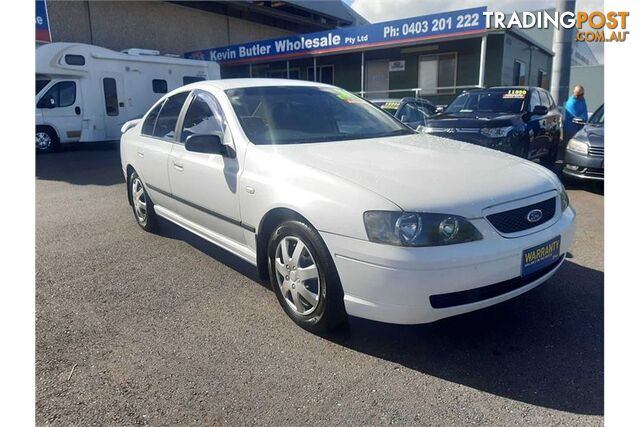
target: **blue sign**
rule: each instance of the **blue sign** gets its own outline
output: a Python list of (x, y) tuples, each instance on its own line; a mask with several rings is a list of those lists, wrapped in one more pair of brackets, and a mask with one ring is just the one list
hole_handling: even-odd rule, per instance
[(372, 24), (291, 36), (185, 53), (186, 58), (214, 61), (225, 64), (238, 64), (268, 60), (287, 59), (295, 57), (330, 53), (421, 41), (446, 37), (485, 32), (485, 7), (480, 7)]
[(51, 42), (51, 36), (49, 27), (49, 23), (46, 4), (45, 0), (36, 0), (35, 4), (36, 8), (36, 41)]

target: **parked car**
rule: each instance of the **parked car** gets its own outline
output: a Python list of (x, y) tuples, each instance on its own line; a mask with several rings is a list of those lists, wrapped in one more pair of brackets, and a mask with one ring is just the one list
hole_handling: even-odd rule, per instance
[(435, 114), (437, 107), (432, 103), (426, 99), (411, 97), (406, 97), (399, 100), (393, 100), (389, 99), (383, 100), (373, 100), (371, 102), (378, 106), (411, 128), (415, 129), (424, 124), (427, 119)]
[(604, 104), (594, 112), (586, 123), (580, 121), (574, 118), (574, 122), (584, 124), (584, 127), (573, 136), (567, 143), (564, 158), (564, 162), (563, 173), (571, 177), (588, 180), (604, 180)]
[(218, 63), (160, 55), (158, 51), (132, 48), (121, 53), (97, 46), (78, 43), (49, 43), (36, 48), (36, 117), (35, 140), (36, 152), (54, 151), (60, 144), (116, 140), (120, 138), (120, 129), (125, 122), (142, 116), (154, 102), (166, 93), (176, 88), (195, 81), (217, 79), (221, 77)]
[(328, 330), (344, 321), (347, 314), (385, 322), (409, 324), (424, 323), (490, 306), (518, 295), (541, 284), (557, 271), (574, 239), (574, 214), (560, 180), (546, 168), (495, 151), (415, 132), (370, 103), (342, 89), (320, 83), (270, 79), (227, 79), (196, 83), (174, 90), (156, 103), (142, 119), (125, 123), (121, 140), (121, 161), (135, 220), (145, 230), (153, 230), (160, 216), (223, 248), (256, 266), (261, 277), (269, 279), (282, 308), (297, 324), (311, 331)]
[(537, 87), (496, 87), (492, 88), (472, 90), (461, 94), (448, 105), (443, 112), (431, 118), (420, 131), (479, 145), (513, 154), (526, 159), (538, 159), (549, 164), (555, 162), (559, 145), (562, 140), (562, 115), (549, 92)]

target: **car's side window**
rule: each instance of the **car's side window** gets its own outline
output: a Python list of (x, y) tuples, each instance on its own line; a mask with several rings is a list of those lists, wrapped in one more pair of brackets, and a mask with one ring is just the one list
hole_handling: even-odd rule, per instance
[(548, 95), (545, 91), (539, 91), (540, 98), (541, 100), (541, 104), (549, 109), (551, 109), (551, 103), (550, 99)]
[(147, 116), (143, 124), (141, 131), (142, 135), (153, 136), (154, 129), (159, 112), (163, 105), (163, 102), (160, 102), (157, 106), (152, 109)]
[(203, 92), (199, 92), (194, 97), (185, 115), (181, 132), (180, 142), (185, 142), (190, 135), (199, 134), (216, 134), (222, 136), (224, 135), (226, 124), (222, 110), (216, 99), (212, 96)]
[(182, 92), (168, 98), (164, 103), (157, 118), (153, 133), (154, 137), (165, 139), (174, 139), (175, 135), (175, 130), (179, 115), (184, 104), (190, 92)]
[(541, 103), (539, 95), (537, 91), (533, 89), (530, 93), (529, 108), (529, 112), (533, 112), (533, 110), (536, 106), (541, 105)]

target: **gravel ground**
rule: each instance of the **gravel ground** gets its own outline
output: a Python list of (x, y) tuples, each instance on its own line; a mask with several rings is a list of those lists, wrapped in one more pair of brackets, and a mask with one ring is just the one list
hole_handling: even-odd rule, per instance
[(563, 424), (602, 425), (603, 421), (603, 195), (599, 187), (570, 186), (570, 199), (578, 214), (578, 234), (572, 257), (549, 282), (522, 296), (492, 308), (427, 325), (395, 326), (352, 318), (349, 328), (327, 337), (314, 336), (295, 326), (282, 311), (268, 285), (258, 281), (250, 265), (164, 221), (158, 234), (147, 234), (136, 225), (125, 196), (117, 146), (96, 145), (37, 157), (36, 204), (37, 213), (36, 276), (36, 424), (98, 425), (338, 424)]

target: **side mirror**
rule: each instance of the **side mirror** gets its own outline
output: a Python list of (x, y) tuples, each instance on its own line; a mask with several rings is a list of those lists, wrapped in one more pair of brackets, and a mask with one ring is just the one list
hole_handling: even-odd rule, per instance
[(37, 108), (41, 108), (52, 109), (56, 107), (56, 103), (54, 98), (51, 96), (47, 96), (42, 98), (38, 101)]
[(435, 114), (440, 114), (440, 113), (444, 112), (444, 111), (446, 107), (444, 106), (438, 106), (437, 108), (436, 106)]
[(572, 123), (580, 125), (585, 125), (586, 123), (583, 119), (578, 117), (574, 117), (572, 120)]
[(200, 153), (211, 154), (227, 155), (227, 151), (221, 140), (220, 135), (210, 134), (195, 134), (197, 135), (192, 135), (187, 138), (185, 144), (185, 148), (187, 151)]
[(538, 106), (535, 106), (532, 112), (532, 115), (535, 115), (540, 116), (548, 114), (548, 107), (540, 105), (536, 105)]

